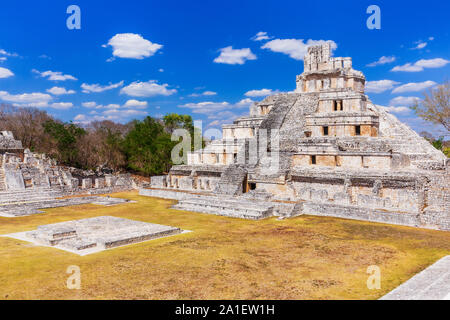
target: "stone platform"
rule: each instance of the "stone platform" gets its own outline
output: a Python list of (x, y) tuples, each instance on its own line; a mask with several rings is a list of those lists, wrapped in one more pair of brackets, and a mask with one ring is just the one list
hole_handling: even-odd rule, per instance
[(53, 247), (80, 255), (86, 255), (117, 247), (182, 233), (184, 231), (174, 227), (143, 222), (109, 216), (97, 217), (40, 226), (36, 230), (6, 235), (3, 236), (34, 243), (36, 245)]
[(450, 256), (446, 256), (434, 264), (413, 277), (380, 299), (381, 300), (450, 300)]
[(149, 188), (141, 188), (138, 193), (143, 196), (175, 200), (180, 201), (172, 207), (178, 210), (197, 212), (212, 214), (236, 218), (240, 218), (254, 220), (259, 220), (273, 216), (290, 217), (298, 214), (300, 209), (297, 202), (266, 201), (249, 197), (224, 195), (202, 194), (165, 189)]
[(108, 206), (133, 202), (126, 199), (97, 196), (90, 196), (88, 197), (81, 197), (58, 199), (49, 197), (47, 198), (32, 198), (28, 201), (24, 200), (20, 202), (12, 202), (4, 204), (0, 204), (0, 217), (16, 217), (27, 216), (29, 215), (43, 213), (40, 209), (54, 208), (86, 204), (94, 204)]
[(194, 198), (182, 200), (172, 208), (174, 209), (197, 212), (206, 213), (230, 217), (241, 218), (253, 220), (258, 220), (266, 218), (273, 215), (274, 206), (266, 203), (261, 203), (231, 199), (225, 199), (217, 197), (204, 197), (202, 198)]

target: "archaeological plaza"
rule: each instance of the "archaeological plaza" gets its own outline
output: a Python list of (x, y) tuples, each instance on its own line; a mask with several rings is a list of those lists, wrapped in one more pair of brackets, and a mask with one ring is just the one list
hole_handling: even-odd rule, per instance
[[(61, 298), (184, 299), (260, 298), (289, 299), (381, 298), (381, 294), (366, 288), (366, 267), (381, 264), (386, 278), (384, 294), (397, 287), (383, 299), (448, 298), (449, 257), (445, 247), (450, 229), (450, 162), (445, 155), (383, 107), (373, 103), (365, 93), (366, 79), (362, 72), (354, 70), (350, 57), (333, 57), (331, 44), (326, 43), (309, 47), (304, 58), (304, 72), (296, 77), (296, 89), (291, 92), (279, 93), (252, 104), (248, 114), (222, 126), (222, 138), (206, 142), (204, 148), (184, 153), (184, 163), (171, 166), (167, 174), (148, 177), (105, 170), (88, 171), (61, 165), (49, 156), (27, 150), (11, 131), (0, 131), (0, 249), (6, 257), (0, 279), (6, 289), (0, 294), (26, 299), (48, 297)], [(81, 266), (87, 289), (80, 296), (60, 287), (65, 268), (74, 263)], [(47, 275), (51, 278), (41, 293), (41, 281), (47, 283)], [(418, 272), (441, 258), (439, 262), (424, 271)], [(27, 281), (36, 287), (28, 290)]]

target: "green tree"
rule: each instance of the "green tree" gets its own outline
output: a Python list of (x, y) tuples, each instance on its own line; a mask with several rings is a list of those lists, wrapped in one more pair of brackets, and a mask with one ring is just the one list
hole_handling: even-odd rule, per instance
[(45, 133), (47, 133), (55, 140), (57, 153), (56, 151), (53, 156), (62, 163), (66, 165), (75, 166), (79, 166), (78, 158), (78, 153), (77, 142), (80, 137), (86, 134), (86, 131), (72, 123), (63, 123), (52, 120), (48, 120), (43, 124)]
[(171, 113), (163, 117), (163, 119), (165, 127), (169, 134), (171, 134), (177, 129), (182, 128), (188, 130), (191, 134), (191, 136), (194, 132), (194, 127), (192, 117), (189, 115), (180, 115), (175, 113)]
[(432, 145), (437, 149), (442, 151), (443, 149), (443, 139), (442, 137), (438, 139), (437, 139), (433, 141), (432, 140)]
[(171, 137), (163, 125), (163, 124), (150, 117), (146, 117), (143, 121), (134, 120), (133, 127), (126, 136), (123, 143), (123, 149), (126, 155), (129, 168), (147, 175), (154, 175), (169, 171), (171, 164), (171, 151), (176, 143), (171, 141)]

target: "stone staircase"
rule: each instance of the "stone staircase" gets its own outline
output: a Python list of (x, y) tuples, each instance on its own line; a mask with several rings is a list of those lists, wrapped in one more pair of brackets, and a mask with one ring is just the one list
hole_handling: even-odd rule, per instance
[(50, 188), (46, 188), (28, 189), (21, 191), (6, 191), (0, 192), (0, 207), (6, 205), (26, 203), (35, 202), (40, 202), (49, 200), (53, 200), (58, 197), (63, 196), (60, 190), (54, 187)]
[(42, 213), (42, 209), (55, 208), (79, 205), (88, 204), (94, 204), (106, 206), (110, 206), (130, 202), (129, 200), (118, 198), (112, 198), (97, 196), (87, 196), (85, 197), (78, 197), (59, 199), (55, 198), (39, 199), (41, 200), (34, 199), (31, 201), (26, 202), (6, 203), (0, 205), (0, 216), (5, 217), (18, 217)]
[(248, 201), (250, 200), (231, 197), (223, 198), (225, 197), (206, 196), (205, 197), (193, 198), (182, 200), (177, 204), (173, 206), (174, 209), (197, 212), (212, 214), (230, 217), (257, 220), (263, 219), (273, 215), (274, 205), (269, 203), (257, 201)]
[(263, 200), (259, 199), (257, 200), (242, 196), (229, 196), (221, 195), (219, 196), (199, 196), (181, 200), (172, 208), (180, 210), (205, 213), (230, 217), (254, 220), (258, 220), (273, 216), (277, 216), (286, 218), (302, 214), (302, 203)]
[(247, 171), (241, 166), (234, 164), (228, 166), (222, 174), (214, 192), (216, 194), (237, 195), (242, 194), (243, 190), (243, 183), (247, 175)]

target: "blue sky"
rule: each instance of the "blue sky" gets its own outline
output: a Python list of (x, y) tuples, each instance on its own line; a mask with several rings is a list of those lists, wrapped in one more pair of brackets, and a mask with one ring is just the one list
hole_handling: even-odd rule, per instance
[[(246, 1), (80, 1), (12, 1), (2, 3), (0, 13), (0, 102), (40, 108), (65, 121), (86, 122), (92, 120), (108, 119), (123, 122), (148, 115), (160, 116), (170, 112), (187, 113), (204, 122), (204, 126), (218, 126), (248, 112), (249, 103), (263, 99), (263, 94), (295, 90), (295, 76), (303, 71), (302, 58), (308, 44), (321, 40), (333, 41), (337, 46), (334, 56), (352, 56), (354, 69), (363, 71), (369, 83), (367, 93), (374, 103), (390, 107), (391, 111), (417, 131), (428, 130), (438, 135), (442, 131), (438, 126), (423, 123), (406, 107), (427, 88), (447, 80), (450, 68), (449, 20), (450, 5), (448, 1)], [(367, 6), (377, 4), (381, 10), (381, 30), (369, 30), (366, 26)], [(81, 30), (69, 30), (66, 25), (68, 5), (77, 4), (81, 10)]]

